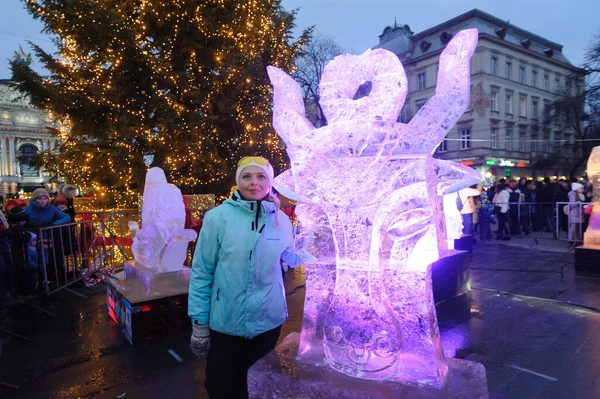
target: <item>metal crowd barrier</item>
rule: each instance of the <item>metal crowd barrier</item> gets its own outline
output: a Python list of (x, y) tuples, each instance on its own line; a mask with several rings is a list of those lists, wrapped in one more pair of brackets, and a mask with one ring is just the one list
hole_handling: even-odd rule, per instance
[[(577, 202), (573, 203), (567, 202), (557, 202), (556, 207), (556, 214), (558, 215), (556, 223), (557, 239), (572, 242), (574, 246), (578, 243), (583, 242), (583, 236), (589, 217), (585, 212), (585, 207), (590, 204), (586, 202)], [(562, 220), (562, 226), (560, 226)]]
[[(39, 268), (39, 283), (42, 288), (42, 293), (50, 295), (60, 290), (65, 289), (78, 295), (83, 296), (67, 287), (84, 279), (93, 280), (98, 273), (102, 274), (103, 270), (109, 267), (116, 271), (122, 269), (124, 262), (134, 259), (131, 249), (133, 238), (128, 226), (130, 220), (140, 224), (140, 216), (138, 210), (125, 210), (114, 211), (80, 212), (76, 214), (76, 222), (62, 225), (45, 227), (31, 230), (38, 236), (37, 252)], [(187, 219), (194, 230), (199, 231), (204, 210), (187, 210)], [(188, 255), (187, 264), (191, 265), (195, 242), (188, 247)]]
[[(581, 202), (574, 203), (564, 202), (551, 203), (529, 202), (509, 202), (508, 219), (508, 225), (511, 235), (529, 235), (539, 238), (544, 238), (571, 241), (583, 241), (583, 234), (585, 227), (587, 216), (584, 212), (584, 208), (589, 203)], [(573, 219), (580, 214), (581, 218)], [(564, 212), (566, 206), (569, 212)], [(504, 203), (497, 203), (498, 206)], [(496, 221), (499, 219), (495, 216)]]
[[(119, 259), (117, 255), (115, 243), (110, 241), (104, 225), (94, 220), (86, 220), (78, 222), (40, 228), (32, 230), (37, 236), (37, 262), (40, 268), (39, 273), (41, 280), (38, 290), (50, 295), (60, 290), (65, 289), (79, 296), (85, 296), (69, 289), (69, 286), (86, 278), (91, 281), (96, 277), (96, 273), (101, 273), (103, 269), (110, 266), (115, 267), (118, 263)], [(31, 263), (31, 258), (28, 258), (28, 263)]]

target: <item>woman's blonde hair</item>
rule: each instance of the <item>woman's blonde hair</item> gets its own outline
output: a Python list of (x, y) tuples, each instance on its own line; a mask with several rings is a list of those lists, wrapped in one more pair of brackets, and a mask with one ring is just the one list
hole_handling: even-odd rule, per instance
[(267, 201), (274, 203), (276, 208), (275, 213), (275, 220), (277, 228), (280, 228), (279, 212), (281, 204), (278, 196), (275, 192), (273, 188), (271, 188), (270, 192), (265, 199)]

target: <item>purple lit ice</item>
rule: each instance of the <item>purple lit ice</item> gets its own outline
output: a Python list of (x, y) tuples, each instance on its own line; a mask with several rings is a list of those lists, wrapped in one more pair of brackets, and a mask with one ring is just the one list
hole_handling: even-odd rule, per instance
[[(297, 243), (317, 257), (317, 261), (307, 267), (307, 286), (299, 355), (299, 361), (320, 363), (324, 360), (333, 368), (348, 375), (364, 379), (395, 380), (433, 386), (441, 385), (447, 369), (441, 344), (432, 294), (430, 264), (448, 252), (448, 239), (443, 211), (443, 196), (480, 181), (480, 175), (470, 168), (456, 163), (434, 159), (432, 154), (449, 130), (468, 107), (470, 95), (470, 59), (476, 46), (478, 31), (473, 29), (459, 32), (441, 54), (436, 92), (408, 124), (396, 122), (407, 93), (407, 79), (402, 65), (394, 54), (382, 49), (370, 50), (359, 56), (345, 55), (337, 57), (326, 67), (320, 84), (321, 106), (330, 125), (317, 129), (306, 119), (301, 89), (291, 77), (275, 67), (268, 67), (268, 73), (274, 88), (274, 127), (285, 142), (292, 168), (277, 180), (279, 184), (293, 184), (292, 188), (298, 195), (297, 212), (301, 225)], [(367, 96), (354, 100), (357, 89), (365, 82), (371, 82), (372, 88)]]

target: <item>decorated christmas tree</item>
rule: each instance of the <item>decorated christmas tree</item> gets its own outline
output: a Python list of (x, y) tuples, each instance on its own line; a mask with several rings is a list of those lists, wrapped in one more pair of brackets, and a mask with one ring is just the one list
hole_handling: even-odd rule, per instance
[(33, 51), (49, 74), (42, 76), (33, 71), (27, 63), (13, 61), (11, 65), (18, 88), (30, 97), (33, 104), (50, 112), (57, 122), (54, 132), (60, 139), (60, 148), (43, 154), (43, 163), (47, 170), (67, 181), (116, 199), (118, 205), (131, 204), (143, 187), (143, 179), (149, 166), (159, 166), (165, 170), (169, 181), (180, 187), (184, 193), (212, 192), (225, 195), (230, 190), (235, 163), (242, 155), (259, 154), (271, 159), (276, 169), (286, 168), (285, 149), (271, 125), (272, 94), (266, 71), (266, 65), (274, 65), (291, 72), (295, 58), (311, 34), (306, 30), (296, 41), (291, 37), (296, 13), (284, 11), (279, 0), (89, 0), (83, 1), (25, 0), (26, 7), (33, 16), (44, 23), (46, 32), (54, 37), (57, 53), (52, 55), (32, 44)]

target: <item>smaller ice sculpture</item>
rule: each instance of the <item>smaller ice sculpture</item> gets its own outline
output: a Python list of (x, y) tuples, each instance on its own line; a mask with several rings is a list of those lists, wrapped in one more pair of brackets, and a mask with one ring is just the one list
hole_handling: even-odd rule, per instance
[[(188, 243), (196, 239), (197, 233), (193, 230), (184, 228), (185, 224), (185, 208), (181, 192), (175, 185), (167, 183), (166, 176), (161, 168), (155, 167), (147, 171), (144, 190), (142, 210), (142, 228), (136, 231), (133, 239), (132, 250), (136, 264), (141, 264), (147, 268), (154, 269), (158, 272), (169, 272), (181, 270), (185, 260)], [(134, 232), (137, 226), (133, 226), (130, 221), (129, 228)]]
[(593, 197), (591, 205), (592, 207), (588, 228), (584, 234), (584, 246), (589, 248), (600, 249), (600, 146), (593, 147), (593, 149), (588, 160), (587, 167), (587, 173), (589, 181), (592, 183), (593, 189)]
[(448, 243), (448, 249), (454, 249), (454, 240), (459, 239), (462, 235), (462, 218), (456, 204), (457, 193), (443, 195), (443, 207), (446, 226), (446, 231)]

